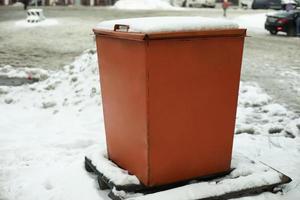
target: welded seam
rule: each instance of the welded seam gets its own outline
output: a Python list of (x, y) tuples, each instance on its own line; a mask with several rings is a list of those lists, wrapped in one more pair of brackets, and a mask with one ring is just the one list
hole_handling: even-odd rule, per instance
[(145, 43), (146, 41), (145, 48), (145, 61), (146, 79), (146, 116), (146, 129), (147, 139), (146, 143), (147, 147), (147, 184), (148, 186), (150, 183), (150, 172), (151, 174), (150, 167), (150, 144), (149, 127), (150, 122), (149, 119), (150, 119), (149, 112), (149, 74), (148, 59), (148, 55), (149, 41), (146, 36), (146, 38)]

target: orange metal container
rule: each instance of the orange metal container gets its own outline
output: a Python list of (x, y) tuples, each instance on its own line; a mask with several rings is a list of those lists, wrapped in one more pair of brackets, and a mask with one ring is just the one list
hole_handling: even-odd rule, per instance
[(109, 158), (122, 168), (137, 176), (142, 183), (148, 186), (160, 185), (228, 171), (230, 168), (240, 75), (244, 38), (246, 33), (245, 29), (218, 30), (190, 32), (158, 33), (149, 34), (108, 31), (95, 29), (99, 63), (106, 135)]

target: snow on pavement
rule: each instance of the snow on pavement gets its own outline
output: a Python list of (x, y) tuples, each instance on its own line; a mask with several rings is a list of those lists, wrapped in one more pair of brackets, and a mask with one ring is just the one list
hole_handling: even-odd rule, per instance
[[(35, 76), (46, 77), (38, 82), (15, 87), (9, 86), (0, 86), (0, 112), (5, 114), (0, 115), (0, 199), (19, 200), (23, 199), (38, 200), (42, 199), (46, 200), (67, 199), (77, 200), (88, 199), (94, 200), (101, 199), (107, 199), (107, 191), (99, 191), (94, 177), (86, 172), (83, 165), (84, 155), (94, 148), (105, 149), (105, 139), (96, 54), (94, 50), (88, 50), (61, 71), (46, 71), (35, 69)], [(279, 193), (275, 194), (265, 193), (250, 199), (295, 199), (300, 196), (300, 172), (298, 168), (300, 164), (300, 141), (299, 137), (300, 123), (299, 116), (278, 104), (260, 88), (254, 83), (241, 83), (240, 90), (235, 140), (234, 145), (234, 152), (242, 154), (252, 159), (264, 162), (290, 176), (293, 180), (283, 191), (283, 195)], [(6, 67), (6, 71), (1, 71), (2, 75), (23, 77), (28, 79), (29, 69), (15, 70), (11, 67)]]
[[(39, 83), (12, 88), (6, 87), (6, 93), (0, 95), (0, 112), (6, 115), (0, 115), (0, 142), (0, 155), (0, 199), (75, 199), (101, 199), (105, 194), (99, 194), (95, 182), (84, 170), (83, 161), (85, 152), (91, 146), (105, 146), (104, 130), (102, 121), (96, 60), (93, 53), (85, 53), (81, 58), (65, 68), (64, 72), (48, 72), (51, 78)], [(11, 102), (4, 101), (12, 98)], [(21, 72), (19, 76), (23, 75), (27, 75)]]
[(52, 26), (59, 25), (59, 21), (56, 19), (54, 19), (48, 18), (44, 20), (37, 23), (28, 23), (27, 20), (19, 20), (15, 22), (15, 26), (18, 27), (26, 28), (35, 27), (39, 27)]

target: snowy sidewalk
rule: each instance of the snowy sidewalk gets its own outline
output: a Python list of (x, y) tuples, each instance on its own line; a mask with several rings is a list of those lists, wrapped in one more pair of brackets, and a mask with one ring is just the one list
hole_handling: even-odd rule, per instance
[[(32, 200), (81, 199), (108, 199), (105, 192), (99, 191), (96, 183), (85, 170), (83, 163), (85, 153), (92, 148), (105, 148), (105, 141), (98, 73), (95, 51), (91, 50), (85, 52), (72, 63), (64, 67), (63, 71), (58, 72), (23, 69), (15, 70), (9, 67), (0, 69), (0, 73), (26, 78), (33, 74), (37, 77), (44, 77), (38, 82), (28, 85), (23, 85), (16, 87), (0, 86), (0, 140), (0, 199), (8, 199), (15, 200), (28, 199)], [(279, 193), (275, 194), (265, 193), (250, 199), (295, 199), (300, 196), (300, 136), (300, 121), (298, 116), (281, 105), (277, 104), (261, 89), (254, 83), (241, 83), (237, 118), (236, 133), (234, 143), (234, 151), (242, 154), (252, 159), (263, 162), (290, 176), (294, 180), (284, 189), (283, 194)]]

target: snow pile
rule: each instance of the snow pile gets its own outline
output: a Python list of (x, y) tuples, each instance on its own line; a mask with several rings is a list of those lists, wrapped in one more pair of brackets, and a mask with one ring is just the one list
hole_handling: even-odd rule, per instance
[(55, 19), (48, 19), (48, 18), (44, 20), (37, 23), (28, 23), (27, 20), (20, 20), (15, 22), (15, 26), (17, 27), (24, 28), (39, 27), (52, 26), (59, 25), (59, 21)]
[(115, 3), (114, 8), (121, 9), (125, 9), (136, 10), (140, 9), (147, 10), (160, 10), (171, 9), (175, 9), (174, 7), (170, 5), (169, 1), (165, 0), (119, 0)]
[(96, 26), (96, 29), (105, 30), (114, 30), (115, 23), (116, 24), (129, 25), (129, 32), (141, 32), (145, 33), (164, 32), (171, 32), (190, 31), (207, 30), (230, 29), (234, 29), (239, 28), (237, 24), (229, 20), (219, 18), (219, 19), (208, 18), (204, 17), (179, 17), (154, 17), (138, 18), (122, 19), (116, 20), (104, 21), (100, 23)]
[(300, 135), (300, 128), (298, 127), (300, 124), (300, 120), (298, 116), (294, 113), (289, 111), (284, 107), (276, 103), (273, 103), (271, 97), (264, 93), (261, 88), (259, 88), (257, 84), (254, 83), (245, 85), (244, 83), (241, 83), (240, 91), (239, 96), (239, 103), (237, 113), (236, 129), (235, 132), (237, 134), (245, 133), (252, 134), (273, 134), (280, 135), (293, 138)]
[[(64, 71), (54, 72), (47, 72), (41, 69), (23, 68), (18, 68), (16, 69), (8, 66), (1, 69), (0, 71), (0, 75), (4, 73), (9, 77), (23, 77), (27, 78), (29, 76), (36, 77), (41, 80), (45, 80), (43, 82), (39, 82), (29, 85), (25, 85), (22, 87), (11, 87), (9, 93), (4, 97), (11, 98), (16, 102), (20, 101), (28, 106), (31, 106), (41, 108), (48, 108), (56, 107), (57, 111), (56, 112), (65, 107), (72, 106), (83, 107), (87, 104), (91, 104), (96, 103), (96, 105), (100, 104), (99, 91), (98, 71), (95, 51), (91, 51), (88, 53), (83, 54), (79, 60), (77, 60), (71, 64), (64, 67)], [(93, 66), (86, 69), (86, 65)], [(90, 101), (97, 99), (97, 102), (92, 102)], [(52, 78), (48, 78), (49, 75)]]
[[(65, 67), (63, 71), (47, 71), (49, 78), (32, 84), (27, 84), (16, 87), (6, 86), (0, 86), (0, 113), (5, 113), (0, 116), (0, 156), (0, 199), (12, 199), (16, 200), (27, 199), (96, 199), (100, 198), (95, 181), (89, 177), (84, 169), (83, 162), (85, 154), (90, 147), (105, 148), (104, 128), (101, 108), (99, 78), (95, 51), (88, 51), (75, 61)], [(7, 74), (13, 74), (20, 77), (25, 76), (28, 70), (8, 68)], [(31, 72), (38, 69), (30, 69)]]
[[(89, 199), (106, 199), (107, 191), (99, 192), (96, 182), (84, 169), (84, 156), (94, 149), (102, 150), (106, 148), (97, 62), (97, 56), (94, 49), (85, 52), (72, 63), (64, 67), (63, 71), (47, 71), (36, 69), (17, 69), (10, 67), (0, 68), (3, 76), (14, 76), (25, 77), (29, 74), (43, 77), (40, 81), (15, 87), (9, 86), (0, 86), (0, 113), (5, 113), (0, 116), (0, 199), (12, 199), (16, 200), (29, 199), (42, 199), (47, 200), (70, 199), (74, 200)], [(300, 172), (298, 168), (300, 164), (300, 139), (299, 135), (300, 123), (299, 117), (281, 105), (277, 104), (255, 84), (241, 83), (236, 132), (234, 144), (234, 155), (242, 154), (254, 160), (260, 160), (290, 176), (293, 180), (284, 191), (284, 195), (288, 200), (299, 196)], [(279, 199), (282, 194), (272, 194), (266, 193), (252, 199)]]
[(0, 69), (0, 76), (4, 76), (8, 78), (31, 78), (40, 80), (44, 80), (48, 78), (49, 76), (49, 75), (48, 71), (42, 69), (26, 68), (14, 68), (11, 66), (7, 65), (1, 68)]

